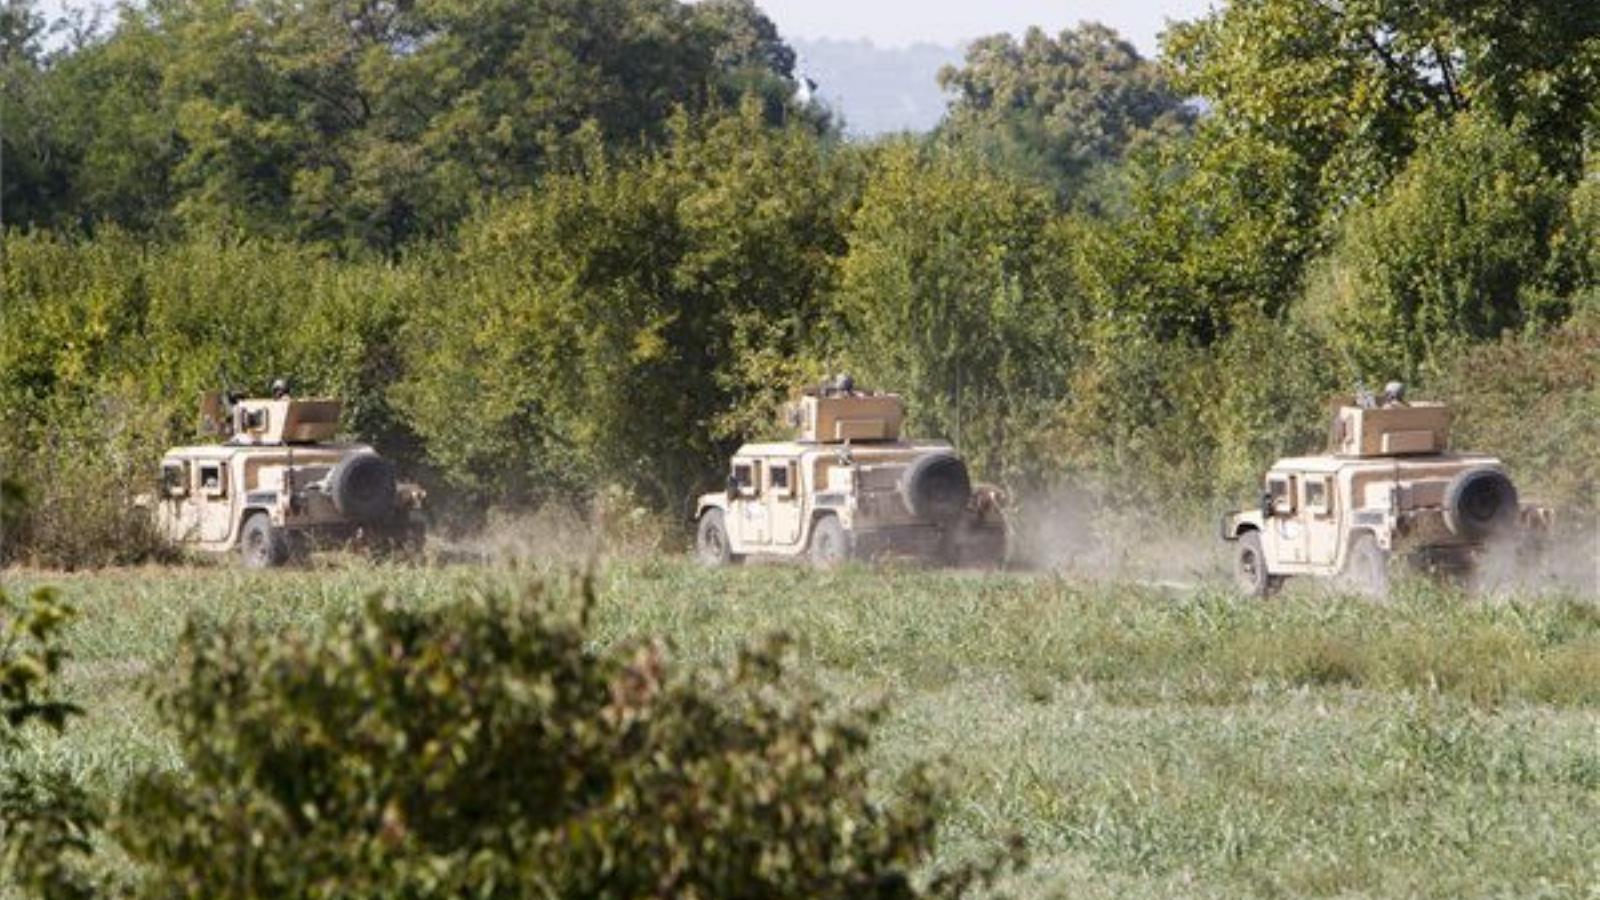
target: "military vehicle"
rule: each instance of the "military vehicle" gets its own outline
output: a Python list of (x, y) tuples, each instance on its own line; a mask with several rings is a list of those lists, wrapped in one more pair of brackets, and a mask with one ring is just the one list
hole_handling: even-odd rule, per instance
[(364, 444), (334, 442), (343, 405), (337, 400), (292, 398), (280, 382), (272, 399), (242, 399), (211, 391), (202, 397), (202, 430), (223, 436), (223, 443), (174, 448), (161, 459), (157, 494), (144, 502), (152, 509), (158, 531), (174, 543), (210, 552), (238, 551), (244, 565), (255, 568), (279, 566), (319, 545), (344, 543), (384, 550), (420, 548), (426, 534), (421, 512), (425, 493), (416, 485), (397, 482), (393, 465)]
[(702, 495), (696, 503), (697, 555), (707, 565), (726, 565), (754, 557), (805, 560), (818, 567), (831, 567), (848, 560), (903, 557), (956, 565), (985, 566), (1002, 565), (1008, 548), (1002, 491), (992, 486), (972, 484), (965, 462), (947, 442), (911, 441), (901, 438), (904, 404), (898, 395), (857, 391), (847, 377), (831, 385), (806, 391), (789, 409), (789, 424), (797, 431), (793, 441), (745, 444), (732, 458), (725, 491)]
[(1338, 405), (1332, 419), (1327, 454), (1281, 459), (1267, 473), (1259, 508), (1225, 515), (1220, 535), (1233, 549), (1235, 579), (1241, 591), (1258, 597), (1274, 592), (1291, 576), (1337, 578), (1356, 590), (1379, 595), (1386, 590), (1392, 561), (1403, 561), (1420, 570), (1456, 576), (1469, 575), (1491, 545), (1516, 545), (1549, 531), (1552, 516), (1548, 508), (1523, 504), (1503, 462), (1491, 456), (1453, 451), (1448, 444), (1453, 413), (1445, 404), (1404, 401), (1404, 385), (1391, 382), (1380, 399), (1360, 390), (1353, 404)]

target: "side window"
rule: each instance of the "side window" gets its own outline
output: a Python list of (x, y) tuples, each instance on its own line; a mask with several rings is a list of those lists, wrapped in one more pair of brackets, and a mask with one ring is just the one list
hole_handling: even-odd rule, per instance
[(1305, 505), (1308, 511), (1314, 514), (1325, 515), (1330, 511), (1329, 500), (1329, 483), (1327, 478), (1310, 478), (1305, 481)]
[(792, 495), (791, 471), (790, 466), (785, 464), (780, 464), (769, 467), (769, 486), (777, 496), (786, 497)]
[(737, 485), (739, 495), (745, 497), (755, 496), (758, 492), (760, 470), (759, 463), (751, 462), (736, 462), (733, 467), (731, 481)]
[(181, 461), (169, 461), (162, 464), (160, 473), (161, 489), (164, 496), (172, 498), (181, 498), (189, 495), (189, 466), (187, 462)]
[(211, 497), (221, 497), (226, 496), (226, 485), (225, 470), (220, 462), (205, 462), (198, 466), (200, 489), (203, 495)]
[(1268, 490), (1271, 500), (1272, 511), (1276, 514), (1284, 515), (1293, 513), (1295, 508), (1293, 485), (1294, 478), (1285, 476), (1271, 477), (1268, 481)]

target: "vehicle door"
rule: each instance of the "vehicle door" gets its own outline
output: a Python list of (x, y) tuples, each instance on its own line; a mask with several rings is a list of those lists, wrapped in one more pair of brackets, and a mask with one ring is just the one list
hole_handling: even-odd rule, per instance
[(206, 458), (193, 461), (194, 483), (193, 496), (199, 522), (199, 536), (203, 542), (223, 542), (228, 540), (232, 533), (234, 520), (229, 467), (225, 458)]
[(1336, 561), (1340, 534), (1337, 503), (1337, 494), (1333, 475), (1308, 473), (1302, 479), (1301, 512), (1306, 550), (1305, 562), (1315, 566), (1331, 566)]
[(767, 481), (764, 497), (767, 506), (771, 540), (774, 545), (787, 546), (798, 544), (800, 540), (802, 519), (802, 495), (798, 483), (798, 465), (794, 459), (773, 458), (765, 461)]
[(193, 466), (189, 460), (173, 458), (162, 460), (157, 487), (158, 521), (161, 532), (168, 539), (180, 542), (199, 539), (200, 521), (199, 511), (201, 500), (193, 494), (194, 479)]
[(1304, 523), (1300, 519), (1301, 508), (1298, 499), (1300, 477), (1291, 473), (1272, 473), (1267, 479), (1267, 499), (1270, 516), (1264, 529), (1263, 544), (1269, 560), (1281, 563), (1304, 564), (1306, 557), (1306, 539)]
[(730, 488), (737, 488), (730, 495), (729, 525), (732, 539), (743, 545), (765, 545), (770, 543), (769, 512), (762, 498), (762, 464), (760, 460), (743, 459), (734, 461), (730, 478)]

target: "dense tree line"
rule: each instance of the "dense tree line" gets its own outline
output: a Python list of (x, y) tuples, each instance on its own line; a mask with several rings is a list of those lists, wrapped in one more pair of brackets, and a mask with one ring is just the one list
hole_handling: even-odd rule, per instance
[[(951, 108), (935, 134), (863, 144), (842, 141), (825, 110), (794, 100), (792, 51), (747, 0), (495, 3), (452, 0), (156, 0), (99, 29), (48, 31), (33, 5), (11, 1), (0, 21), (4, 76), (4, 333), (0, 337), (0, 467), (18, 476), (30, 505), (7, 546), (57, 560), (92, 555), (105, 535), (129, 533), (114, 502), (94, 510), (104, 532), (65, 527), (87, 503), (142, 488), (154, 452), (192, 430), (192, 396), (224, 373), (254, 384), (287, 373), (306, 391), (349, 397), (352, 431), (375, 440), (467, 508), (620, 495), (674, 514), (739, 440), (772, 430), (777, 406), (796, 387), (839, 368), (909, 396), (917, 430), (958, 440), (986, 474), (1022, 488), (1071, 480), (1188, 511), (1237, 498), (1273, 454), (1316, 445), (1327, 399), (1356, 382), (1398, 378), (1494, 409), (1534, 371), (1576, 429), (1600, 417), (1594, 384), (1561, 377), (1552, 361), (1600, 353), (1600, 9), (1581, 2), (1236, 0), (1170, 31), (1154, 61), (1102, 26), (984, 39), (941, 77)], [(1527, 457), (1530, 478), (1581, 509), (1596, 506), (1593, 452), (1570, 459)], [(1466, 433), (1518, 461), (1515, 432), (1469, 415)]]

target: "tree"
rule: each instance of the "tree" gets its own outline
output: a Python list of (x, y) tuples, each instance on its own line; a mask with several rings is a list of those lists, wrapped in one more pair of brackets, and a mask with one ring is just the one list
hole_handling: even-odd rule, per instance
[(526, 190), (544, 174), (571, 162), (576, 135), (592, 127), (612, 153), (629, 153), (665, 139), (667, 118), (680, 106), (697, 113), (734, 104), (745, 91), (762, 95), (771, 124), (799, 118), (825, 128), (815, 110), (800, 110), (791, 98), (792, 55), (769, 20), (747, 1), (721, 0), (700, 6), (669, 0), (244, 0), (160, 0), (125, 8), (110, 34), (44, 59), (35, 36), (43, 22), (19, 0), (6, 8), (7, 139), (20, 145), (7, 155), (7, 189), (23, 223), (92, 225), (104, 219), (144, 230), (175, 220), (187, 227), (293, 239), (347, 252), (372, 247), (392, 254), (416, 238), (442, 235), (489, 197)]
[(70, 169), (50, 101), (48, 79), (48, 63), (42, 42), (48, 25), (33, 0), (5, 0), (0, 7), (0, 225), (52, 220), (56, 208), (65, 203), (69, 190)]
[(1256, 135), (1306, 161), (1326, 203), (1335, 210), (1379, 187), (1405, 162), (1427, 124), (1474, 108), (1506, 125), (1521, 120), (1544, 165), (1570, 174), (1581, 161), (1584, 135), (1594, 126), (1594, 98), (1600, 86), (1600, 6), (1565, 0), (1235, 0), (1205, 18), (1173, 28), (1164, 45), (1177, 73), (1178, 89), (1206, 98), (1217, 121), (1232, 133)]
[(677, 510), (741, 437), (774, 421), (777, 403), (813, 374), (808, 353), (843, 244), (846, 174), (806, 125), (770, 130), (758, 101), (752, 97), (736, 115), (699, 120), (678, 116), (665, 149), (638, 163), (612, 163), (596, 148), (583, 172), (547, 177), (537, 194), (499, 205), (462, 229), (460, 258), (446, 272), (455, 289), (413, 322), (411, 375), (395, 394), (430, 445), (430, 455), (460, 488), (511, 502), (553, 497), (584, 498), (600, 487), (621, 487), (659, 508)]
[(1308, 295), (1308, 314), (1320, 324), (1351, 370), (1373, 380), (1437, 373), (1442, 362), (1467, 344), (1498, 339), (1503, 332), (1562, 318), (1582, 273), (1554, 252), (1571, 226), (1568, 184), (1545, 170), (1532, 146), (1520, 132), (1498, 126), (1486, 113), (1463, 115), (1428, 139), (1386, 194), (1346, 217), (1338, 244), (1318, 271)]
[(1010, 168), (1041, 178), (1065, 195), (1073, 195), (1091, 169), (1121, 160), (1130, 148), (1142, 142), (1183, 132), (1193, 116), (1158, 68), (1110, 28), (1090, 22), (1052, 38), (1040, 29), (1031, 28), (1020, 41), (1003, 34), (980, 39), (969, 46), (964, 67), (947, 66), (938, 74), (941, 87), (954, 96), (941, 130), (954, 140), (975, 145)]
[(956, 439), (980, 470), (1010, 479), (1037, 475), (1025, 438), (1064, 388), (1082, 312), (1070, 285), (1055, 262), (1064, 233), (1055, 226), (1049, 193), (988, 169), (972, 155), (934, 148), (925, 156), (903, 142), (886, 147), (874, 162), (851, 228), (835, 310), (837, 321), (831, 344), (861, 383), (906, 394), (911, 422), (920, 434)]

